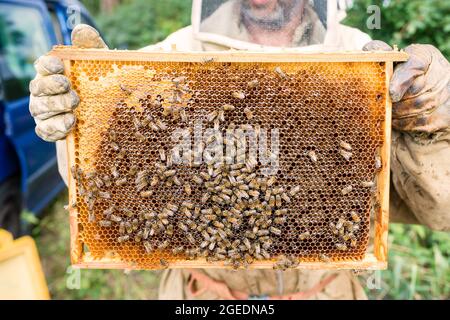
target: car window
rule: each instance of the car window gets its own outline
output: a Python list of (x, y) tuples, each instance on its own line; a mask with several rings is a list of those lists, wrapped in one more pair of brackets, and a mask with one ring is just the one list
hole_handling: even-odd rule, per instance
[(57, 15), (55, 11), (51, 9), (49, 9), (49, 11), (51, 18), (53, 29), (55, 32), (56, 37), (57, 39), (57, 43), (60, 44), (64, 44), (64, 41), (60, 23), (59, 22)]
[(11, 4), (0, 3), (0, 76), (3, 82), (5, 99), (10, 101), (29, 95), (29, 82), (35, 75), (33, 63), (37, 58), (50, 50), (51, 44), (49, 37), (44, 26), (44, 22), (39, 10), (31, 7), (27, 7)]

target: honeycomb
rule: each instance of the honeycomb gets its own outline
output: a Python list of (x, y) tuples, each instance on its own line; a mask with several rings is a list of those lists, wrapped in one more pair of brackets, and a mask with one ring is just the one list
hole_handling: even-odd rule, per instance
[[(112, 256), (130, 265), (145, 269), (166, 268), (187, 260), (218, 261), (233, 267), (251, 267), (255, 261), (266, 261), (268, 268), (292, 266), (299, 262), (359, 261), (364, 258), (368, 245), (371, 213), (379, 207), (376, 182), (380, 169), (379, 151), (384, 142), (386, 95), (386, 62), (306, 62), (302, 63), (242, 62), (174, 62), (87, 60), (70, 60), (70, 77), (73, 88), (80, 96), (81, 102), (76, 111), (77, 123), (73, 133), (74, 146), (70, 158), (76, 201), (72, 205), (77, 213), (78, 239), (95, 260)], [(256, 158), (250, 155), (250, 148), (256, 146), (259, 136), (246, 135), (246, 131), (259, 133), (266, 130), (268, 136), (267, 157), (276, 155), (279, 165), (269, 168), (258, 153)], [(209, 145), (220, 154), (231, 143), (238, 150), (228, 158), (212, 159), (206, 155)], [(174, 147), (181, 146), (194, 148), (184, 153), (182, 163), (174, 163)], [(278, 153), (269, 150), (276, 145), (269, 137), (277, 135), (279, 143)], [(201, 124), (203, 136), (196, 134), (195, 126)], [(224, 143), (228, 130), (233, 133), (231, 140)], [(199, 164), (192, 160), (196, 156), (204, 159)], [(207, 128), (220, 135), (207, 135)]]

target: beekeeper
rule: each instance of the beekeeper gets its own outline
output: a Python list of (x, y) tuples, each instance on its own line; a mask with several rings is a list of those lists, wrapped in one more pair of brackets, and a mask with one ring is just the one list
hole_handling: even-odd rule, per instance
[[(396, 64), (389, 90), (393, 102), (391, 166), (392, 175), (390, 207), (391, 221), (423, 224), (435, 230), (450, 230), (450, 64), (436, 47), (430, 45), (413, 44), (404, 49), (410, 56), (408, 62)], [(170, 35), (163, 42), (143, 48), (142, 50), (171, 49), (173, 44), (181, 51), (203, 51), (235, 49), (239, 50), (268, 51), (278, 50), (282, 47), (300, 51), (353, 50), (392, 50), (387, 44), (379, 41), (372, 41), (368, 35), (358, 30), (340, 24), (345, 12), (341, 1), (337, 1), (275, 0), (193, 0), (192, 25), (181, 29)], [(160, 299), (224, 299), (267, 298), (290, 299), (365, 299), (366, 295), (357, 279), (350, 271), (300, 270), (285, 271), (261, 270), (238, 271), (207, 269), (203, 270), (166, 270), (162, 277), (160, 285)], [(30, 84), (30, 111), (36, 122), (36, 132), (44, 141), (57, 141), (58, 159), (61, 174), (66, 181), (67, 171), (63, 140), (73, 127), (76, 121), (73, 111), (80, 101), (77, 95), (71, 88), (69, 80), (63, 76), (63, 63), (56, 58), (42, 56), (36, 62), (37, 77)], [(107, 48), (96, 30), (86, 25), (78, 25), (72, 32), (72, 45), (82, 48)]]

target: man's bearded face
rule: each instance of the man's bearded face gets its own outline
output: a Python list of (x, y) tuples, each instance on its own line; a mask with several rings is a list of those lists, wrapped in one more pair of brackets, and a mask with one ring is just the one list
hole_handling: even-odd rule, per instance
[(292, 13), (292, 9), (304, 1), (305, 0), (243, 0), (241, 10), (244, 20), (245, 21), (256, 24), (259, 26), (269, 30), (278, 30), (282, 28), (291, 20)]

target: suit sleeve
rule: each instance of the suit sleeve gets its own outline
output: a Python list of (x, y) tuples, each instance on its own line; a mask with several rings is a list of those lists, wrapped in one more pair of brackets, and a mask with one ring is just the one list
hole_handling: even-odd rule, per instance
[(392, 222), (419, 223), (432, 229), (442, 231), (450, 231), (450, 130), (435, 134), (431, 137), (419, 137), (406, 133), (394, 131), (391, 150), (391, 174), (392, 178), (390, 207), (391, 211), (391, 218)]

